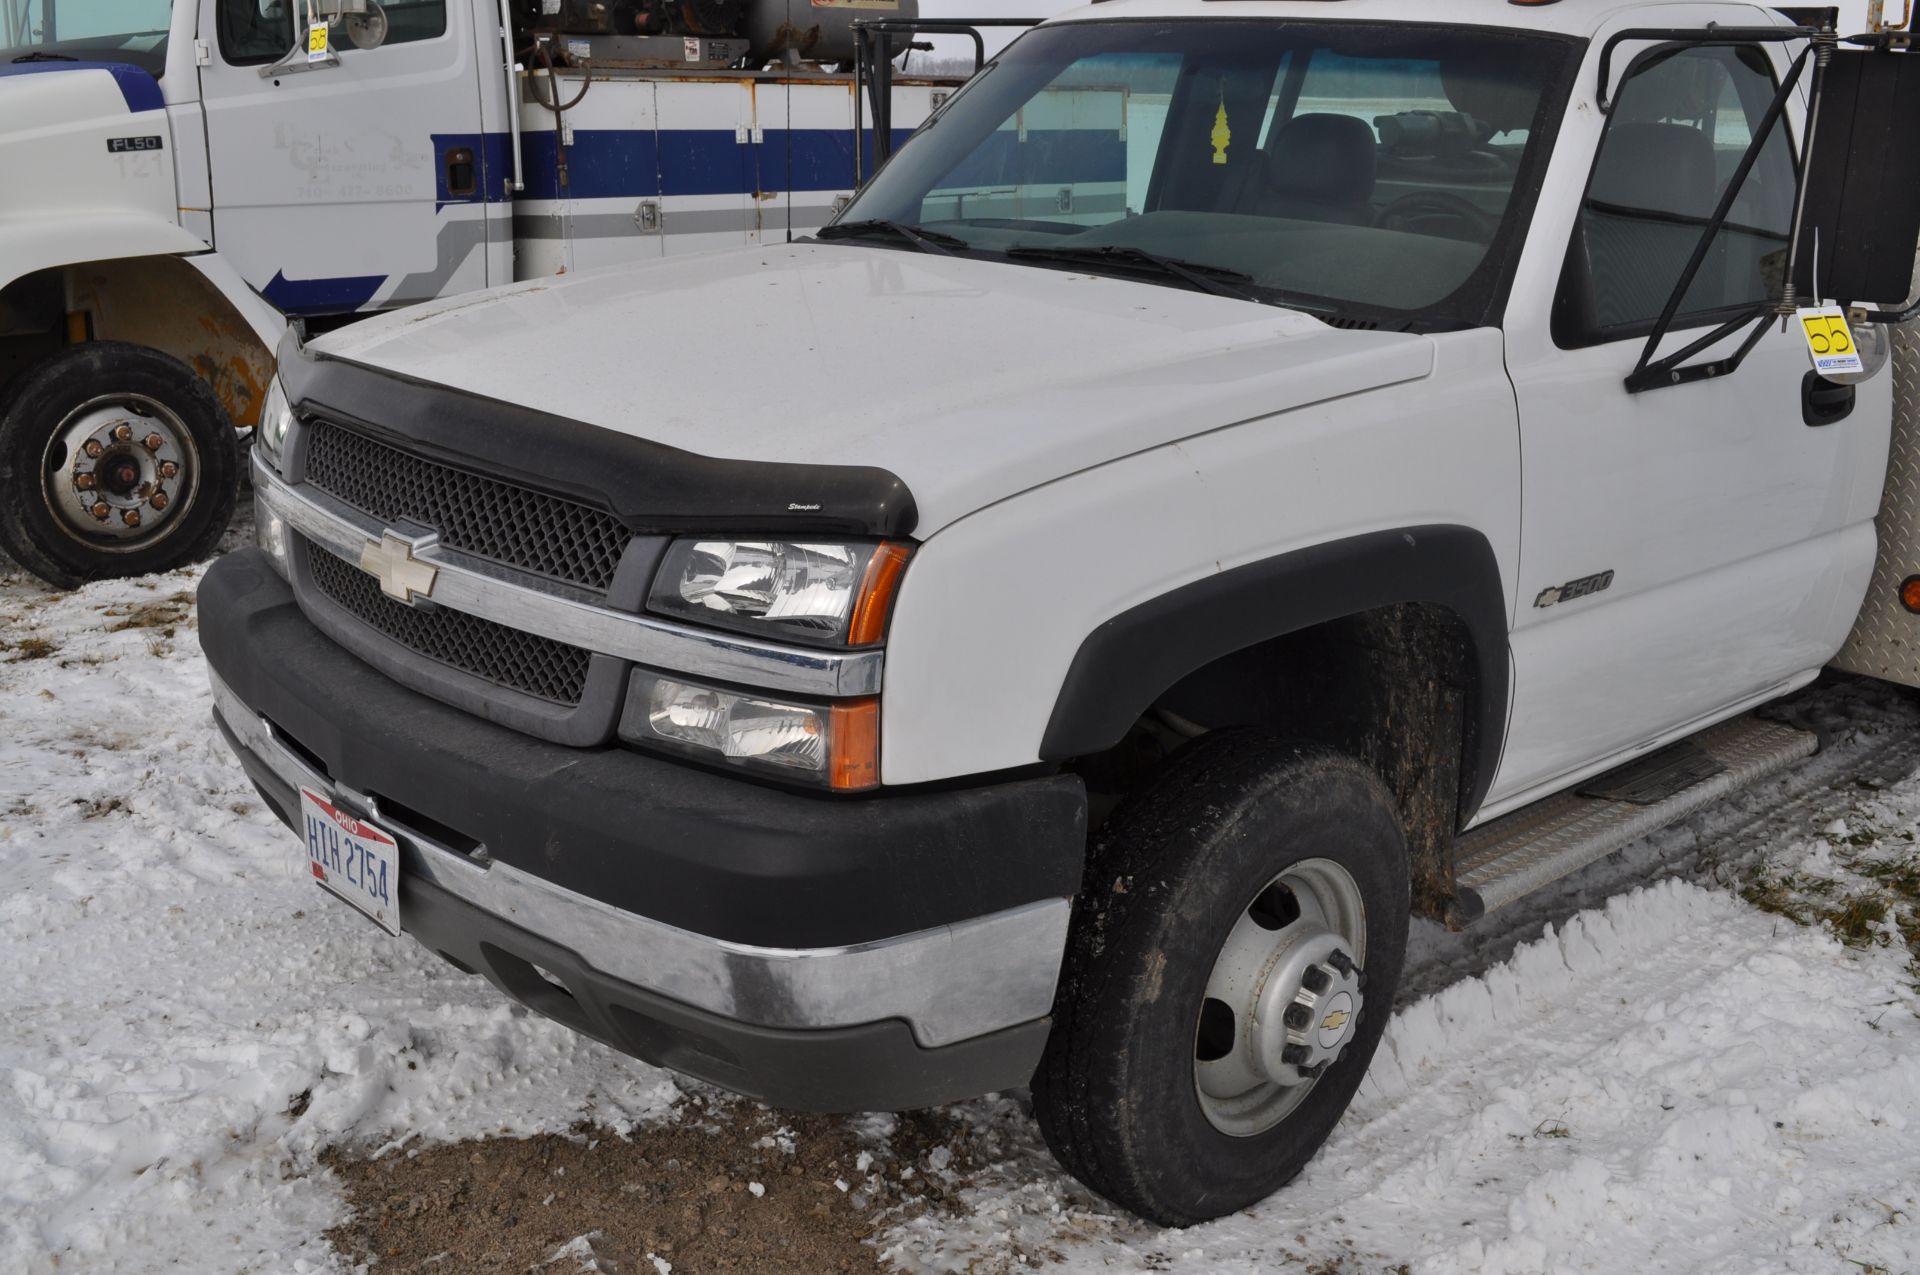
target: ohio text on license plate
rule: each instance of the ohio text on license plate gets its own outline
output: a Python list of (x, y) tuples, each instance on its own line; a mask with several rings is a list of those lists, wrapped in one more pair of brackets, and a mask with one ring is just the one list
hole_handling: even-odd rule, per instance
[(390, 834), (333, 806), (318, 794), (301, 789), (304, 832), (312, 874), (320, 886), (355, 907), (393, 935), (401, 934), (398, 903), (399, 859), (397, 843)]

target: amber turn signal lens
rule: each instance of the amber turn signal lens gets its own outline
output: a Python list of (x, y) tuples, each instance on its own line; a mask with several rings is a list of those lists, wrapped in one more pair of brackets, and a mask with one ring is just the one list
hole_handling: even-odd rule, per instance
[(878, 744), (880, 715), (878, 698), (836, 702), (831, 708), (829, 784), (835, 791), (857, 791), (876, 787), (879, 783)]
[(890, 542), (880, 545), (868, 562), (849, 623), (847, 639), (849, 645), (858, 646), (875, 644), (883, 640), (895, 594), (910, 553), (908, 545)]
[(1909, 612), (1920, 614), (1920, 575), (1906, 577), (1900, 585), (1899, 592), (1901, 603)]

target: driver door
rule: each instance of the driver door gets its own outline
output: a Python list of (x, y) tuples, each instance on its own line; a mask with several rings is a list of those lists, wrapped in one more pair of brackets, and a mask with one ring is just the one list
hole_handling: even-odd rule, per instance
[[(1598, 54), (1610, 30), (1593, 39), (1547, 179), (1505, 322), (1508, 362), (1520, 409), (1523, 492), (1521, 555), (1512, 641), (1516, 695), (1505, 759), (1489, 805), (1495, 811), (1651, 748), (1812, 677), (1841, 644), (1868, 578), (1890, 415), (1885, 381), (1860, 386), (1854, 412), (1834, 424), (1809, 425), (1800, 405), (1810, 360), (1800, 339), (1771, 321), (1737, 373), (1628, 393), (1625, 380), (1789, 62), (1783, 45), (1620, 45), (1614, 60), (1611, 113), (1597, 110)], [(1777, 291), (1793, 204), (1795, 146), (1777, 125), (1685, 300), (1661, 352), (1676, 350)], [(1633, 11), (1631, 26), (1701, 27), (1716, 14), (1680, 7)], [(1729, 354), (1746, 328), (1704, 356)]]
[(304, 32), (294, 31), (298, 0), (202, 0), (200, 37), (210, 56), (201, 73), (210, 164), (215, 245), (271, 303), (290, 314), (340, 313), (385, 307), (478, 288), (511, 278), (510, 251), (488, 254), (489, 235), (510, 249), (505, 138), (483, 128), (483, 112), (504, 125), (505, 91), (497, 38), (491, 60), (484, 59), (469, 0), (387, 0), (380, 8), (384, 32), (341, 20), (330, 32), (337, 65), (307, 66)]

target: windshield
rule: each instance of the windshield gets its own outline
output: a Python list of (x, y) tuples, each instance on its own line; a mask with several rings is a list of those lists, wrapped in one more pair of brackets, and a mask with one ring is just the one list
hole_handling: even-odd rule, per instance
[(1575, 42), (1488, 28), (1220, 20), (1078, 22), (1040, 28), (1017, 41), (960, 93), (879, 173), (823, 238), (856, 238), (1078, 269), (1094, 269), (1318, 310), (1451, 325), (1482, 323), (1507, 263), (1548, 141), (1539, 134), (1556, 115)]
[(163, 72), (171, 8), (171, 0), (0, 0), (0, 65), (45, 60), (114, 61), (135, 65), (158, 77)]

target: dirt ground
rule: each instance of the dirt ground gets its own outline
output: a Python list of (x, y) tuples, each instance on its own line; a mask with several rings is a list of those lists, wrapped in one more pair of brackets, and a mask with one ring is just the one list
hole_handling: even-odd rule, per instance
[(624, 1138), (603, 1129), (580, 1128), (571, 1135), (467, 1142), (372, 1157), (368, 1149), (331, 1151), (324, 1161), (344, 1184), (353, 1218), (328, 1234), (338, 1252), (353, 1262), (370, 1262), (374, 1275), (545, 1270), (564, 1275), (584, 1270), (639, 1275), (739, 1275), (794, 1271), (831, 1275), (882, 1270), (868, 1237), (883, 1225), (918, 1212), (954, 1207), (952, 1196), (971, 1168), (968, 1132), (957, 1119), (938, 1112), (913, 1113), (862, 1127), (862, 1121), (775, 1113), (730, 1098), (691, 1099), (678, 1118)]

